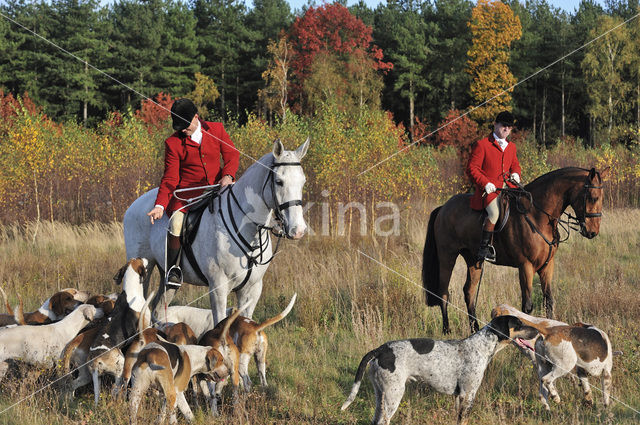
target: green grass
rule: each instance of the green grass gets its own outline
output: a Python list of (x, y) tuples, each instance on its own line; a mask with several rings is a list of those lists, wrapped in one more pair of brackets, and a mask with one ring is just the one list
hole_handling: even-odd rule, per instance
[[(412, 215), (421, 216), (402, 223), (403, 235), (384, 240), (367, 237), (347, 241), (343, 238), (307, 237), (298, 242), (284, 241), (265, 278), (263, 294), (253, 317), (259, 321), (282, 311), (295, 291), (299, 299), (287, 319), (266, 330), (269, 336), (267, 376), (270, 386), (264, 390), (257, 386), (235, 406), (225, 399), (222, 417), (214, 418), (195, 408), (196, 423), (229, 424), (366, 424), (372, 419), (374, 407), (373, 391), (366, 378), (356, 400), (345, 413), (338, 410), (351, 388), (355, 371), (364, 353), (388, 340), (424, 336), (442, 338), (439, 309), (425, 307), (420, 280), (421, 256), (428, 214), (412, 211)], [(566, 322), (581, 321), (593, 323), (608, 333), (615, 349), (625, 353), (614, 359), (613, 397), (631, 407), (615, 402), (607, 412), (602, 408), (599, 380), (591, 379), (596, 405), (590, 408), (582, 403), (581, 392), (567, 377), (557, 382), (563, 402), (545, 413), (538, 400), (537, 381), (529, 361), (511, 347), (500, 352), (489, 366), (471, 414), (471, 424), (600, 424), (637, 424), (640, 418), (632, 409), (640, 410), (640, 295), (636, 287), (640, 277), (640, 210), (607, 211), (598, 237), (588, 241), (576, 233), (558, 250), (553, 288), (557, 318)], [(28, 310), (36, 309), (47, 296), (63, 287), (75, 287), (99, 294), (118, 291), (111, 278), (125, 260), (121, 228), (118, 224), (74, 226), (41, 223), (33, 243), (33, 227), (6, 226), (0, 229), (0, 281), (14, 306), (20, 293)], [(0, 424), (119, 424), (128, 422), (127, 404), (112, 400), (106, 390), (96, 408), (89, 388), (73, 401), (66, 400), (54, 386), (28, 397), (51, 381), (55, 373), (39, 371), (24, 366), (0, 383), (0, 412), (15, 403), (19, 403), (0, 415)], [(419, 383), (410, 383), (398, 413), (392, 418), (395, 424), (429, 423), (434, 425), (454, 423), (453, 397), (439, 394)], [(487, 266), (477, 307), (480, 319), (487, 321), (491, 307), (504, 302), (520, 307), (520, 293), (516, 269)], [(451, 282), (451, 302), (460, 309), (449, 308), (453, 339), (469, 336), (463, 296), (464, 265), (459, 260)], [(140, 423), (155, 422), (160, 402), (150, 394), (140, 413)], [(179, 304), (188, 302), (205, 293), (205, 288), (185, 286), (176, 297)], [(538, 282), (534, 289), (534, 313), (541, 315), (541, 296)], [(357, 248), (399, 273), (407, 280), (358, 253)], [(254, 383), (259, 382), (253, 363), (250, 369)], [(195, 304), (207, 308), (208, 296)]]

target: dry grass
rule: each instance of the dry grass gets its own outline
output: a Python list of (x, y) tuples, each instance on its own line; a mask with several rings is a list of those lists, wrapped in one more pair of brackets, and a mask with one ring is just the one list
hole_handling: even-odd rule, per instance
[[(414, 209), (403, 218), (402, 236), (383, 239), (365, 238), (349, 240), (312, 236), (297, 242), (286, 241), (266, 276), (264, 292), (254, 316), (258, 320), (275, 315), (287, 304), (293, 292), (298, 292), (298, 301), (288, 318), (268, 330), (270, 341), (267, 376), (271, 387), (252, 391), (233, 407), (226, 399), (224, 416), (211, 418), (201, 411), (196, 412), (196, 423), (311, 424), (369, 423), (374, 411), (373, 392), (367, 381), (349, 411), (338, 411), (350, 389), (357, 364), (365, 353), (386, 340), (422, 336), (442, 337), (439, 309), (425, 308), (420, 281), (421, 256), (428, 214)], [(625, 352), (614, 360), (614, 398), (640, 411), (640, 296), (636, 288), (640, 277), (640, 210), (617, 210), (608, 213), (602, 223), (601, 235), (591, 242), (575, 234), (558, 250), (554, 290), (557, 318), (569, 322), (577, 320), (591, 322), (608, 332), (615, 349)], [(13, 304), (19, 291), (29, 308), (37, 308), (47, 294), (68, 285), (101, 293), (117, 291), (111, 279), (125, 259), (120, 225), (91, 225), (76, 227), (58, 224), (41, 224), (33, 244), (33, 227), (0, 227), (0, 279)], [(537, 398), (537, 384), (529, 362), (511, 348), (498, 354), (487, 371), (471, 416), (472, 423), (538, 424), (638, 423), (640, 416), (620, 402), (604, 412), (599, 391), (595, 388), (596, 407), (583, 406), (579, 390), (567, 379), (561, 379), (558, 386), (564, 404), (552, 406), (552, 414), (544, 412)], [(127, 423), (127, 407), (106, 396), (95, 409), (89, 391), (70, 403), (54, 388), (48, 388), (0, 414), (0, 424)], [(410, 384), (401, 406), (394, 419), (395, 424), (431, 423), (452, 424), (453, 397), (438, 394), (419, 384)], [(503, 301), (519, 307), (520, 296), (516, 270), (489, 266), (486, 270), (479, 300), (478, 316), (487, 321), (491, 307)], [(23, 367), (15, 376), (5, 379), (0, 387), (0, 412), (33, 393), (53, 378)], [(465, 271), (462, 262), (457, 264), (451, 286), (452, 303), (461, 309), (450, 308), (453, 337), (461, 338), (469, 335), (462, 292)], [(159, 402), (150, 396), (140, 414), (142, 423), (155, 421)], [(189, 302), (204, 293), (204, 288), (184, 287), (177, 297), (180, 302)], [(535, 313), (541, 314), (539, 285), (535, 287)], [(359, 250), (391, 268), (393, 273), (361, 254)], [(208, 301), (206, 296), (195, 304), (205, 307)], [(257, 382), (255, 367), (251, 366), (252, 378)]]

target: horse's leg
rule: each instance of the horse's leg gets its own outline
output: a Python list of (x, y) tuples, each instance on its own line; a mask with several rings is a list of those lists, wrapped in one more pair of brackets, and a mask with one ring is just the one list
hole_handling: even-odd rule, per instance
[(228, 286), (228, 282), (221, 284), (222, 279), (210, 279), (209, 288), (209, 296), (212, 313), (213, 316), (214, 326), (216, 325), (226, 317), (226, 312), (228, 292), (227, 290)]
[(449, 334), (450, 332), (448, 316), (449, 293), (448, 288), (455, 263), (458, 254), (448, 255), (444, 251), (440, 261), (440, 282), (441, 288), (446, 288), (448, 289), (441, 294), (440, 305), (443, 322), (443, 334)]
[(554, 318), (554, 302), (551, 289), (551, 284), (553, 276), (554, 270), (554, 259), (552, 258), (547, 265), (542, 270), (538, 272), (540, 278), (541, 288), (543, 296), (543, 300), (546, 313), (546, 317), (551, 319)]
[(519, 278), (521, 290), (522, 298), (522, 311), (527, 314), (531, 313), (533, 308), (532, 303), (532, 294), (533, 276), (535, 271), (532, 264), (528, 262), (522, 263), (519, 268)]
[(263, 285), (262, 278), (260, 280), (251, 285), (249, 288), (245, 287), (237, 292), (237, 307), (239, 308), (249, 303), (242, 314), (242, 315), (246, 317), (251, 318), (257, 304), (261, 295)]
[[(471, 258), (471, 261), (467, 261), (467, 276), (464, 287), (464, 296), (468, 311), (468, 315), (471, 332), (474, 333), (478, 331), (479, 327), (476, 315), (476, 293), (479, 287), (479, 283), (482, 271), (482, 265), (477, 266), (478, 262), (474, 261)], [(467, 260), (466, 255), (464, 260)]]

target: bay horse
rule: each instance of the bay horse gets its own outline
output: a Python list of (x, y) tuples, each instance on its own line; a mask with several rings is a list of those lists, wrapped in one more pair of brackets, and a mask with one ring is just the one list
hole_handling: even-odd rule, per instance
[[(539, 275), (547, 318), (553, 318), (554, 308), (551, 286), (554, 269), (554, 258), (560, 239), (558, 228), (562, 215), (570, 204), (576, 216), (569, 216), (574, 225), (579, 225), (579, 233), (590, 240), (599, 234), (603, 201), (603, 182), (607, 177), (609, 168), (600, 172), (593, 168), (589, 170), (573, 167), (568, 167), (555, 170), (541, 176), (525, 186), (521, 196), (509, 204), (509, 217), (502, 230), (494, 234), (494, 245), (496, 252), (495, 264), (518, 268), (522, 299), (522, 311), (529, 314), (532, 310), (532, 288), (534, 273)], [(473, 211), (470, 206), (470, 194), (458, 194), (449, 199), (445, 204), (433, 210), (430, 216), (423, 254), (422, 277), (427, 306), (440, 306), (443, 320), (443, 333), (450, 333), (447, 311), (450, 279), (458, 254), (463, 257), (467, 266), (467, 272), (464, 294), (472, 333), (479, 329), (476, 317), (476, 300), (473, 296), (477, 290), (482, 271), (482, 265), (476, 258), (480, 242), (484, 211)], [(503, 210), (501, 217), (507, 212)]]
[[(214, 208), (205, 210), (201, 219), (199, 229), (192, 243), (193, 256), (200, 271), (196, 270), (183, 254), (181, 262), (183, 281), (195, 285), (209, 287), (209, 297), (215, 325), (226, 317), (227, 300), (230, 293), (235, 291), (238, 308), (247, 305), (241, 315), (251, 318), (262, 291), (264, 275), (273, 255), (269, 224), (273, 218), (277, 219), (286, 238), (299, 239), (304, 235), (307, 227), (303, 217), (302, 190), (306, 179), (300, 162), (307, 152), (309, 143), (309, 138), (294, 151), (286, 151), (279, 139), (274, 142), (273, 150), (251, 165), (234, 184), (225, 187), (214, 201)], [(169, 221), (166, 214), (152, 225), (147, 213), (153, 208), (157, 193), (157, 188), (146, 193), (133, 202), (126, 212), (123, 220), (126, 254), (128, 258), (141, 257), (149, 259), (144, 285), (145, 297), (148, 292), (149, 277), (156, 266), (160, 269), (160, 275), (164, 277), (165, 257), (165, 242)], [(170, 303), (177, 288), (167, 288), (162, 282), (153, 302), (155, 318), (161, 318), (160, 300)]]

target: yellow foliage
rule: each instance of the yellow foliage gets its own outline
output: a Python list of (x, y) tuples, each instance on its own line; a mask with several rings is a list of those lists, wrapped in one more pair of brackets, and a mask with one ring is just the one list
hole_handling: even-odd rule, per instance
[(472, 46), (468, 52), (468, 71), (473, 77), (470, 89), (471, 95), (478, 105), (485, 104), (472, 112), (472, 117), (481, 123), (488, 123), (502, 110), (510, 110), (511, 97), (509, 88), (515, 84), (516, 80), (508, 66), (510, 44), (522, 37), (522, 27), (519, 19), (508, 6), (500, 1), (478, 0), (477, 6), (473, 9), (471, 20), (468, 24), (472, 32), (473, 42)]

